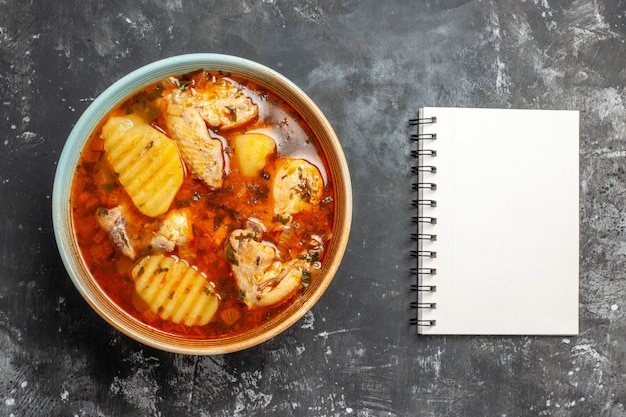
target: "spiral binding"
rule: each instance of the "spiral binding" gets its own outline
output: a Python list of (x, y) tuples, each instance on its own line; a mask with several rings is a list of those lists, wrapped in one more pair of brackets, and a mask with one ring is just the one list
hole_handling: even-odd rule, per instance
[[(433, 133), (422, 133), (420, 127), (425, 124), (437, 123), (435, 117), (409, 119), (409, 126), (417, 126), (417, 133), (410, 135), (410, 141), (417, 143), (417, 149), (411, 151), (411, 155), (417, 162), (411, 169), (411, 173), (417, 176), (417, 180), (412, 183), (412, 189), (417, 192), (416, 198), (412, 200), (412, 206), (417, 208), (418, 214), (412, 217), (412, 223), (416, 225), (416, 232), (411, 234), (411, 239), (416, 242), (417, 246), (416, 250), (410, 251), (410, 256), (416, 259), (416, 266), (410, 269), (410, 274), (415, 277), (416, 284), (410, 285), (410, 290), (416, 293), (416, 300), (410, 303), (411, 309), (436, 309), (436, 303), (420, 302), (420, 293), (436, 291), (436, 285), (421, 285), (421, 277), (427, 275), (431, 276), (436, 275), (436, 268), (424, 268), (420, 266), (420, 259), (427, 258), (436, 258), (437, 252), (428, 250), (422, 250), (420, 241), (436, 241), (436, 234), (422, 233), (422, 224), (436, 224), (437, 220), (435, 217), (423, 216), (421, 207), (436, 207), (436, 200), (422, 198), (422, 190), (436, 190), (437, 186), (434, 182), (423, 182), (423, 174), (433, 174), (437, 172), (436, 166), (423, 163), (426, 158), (430, 160), (438, 155), (436, 151), (425, 146), (428, 142), (437, 140), (437, 135)], [(418, 314), (410, 320), (411, 325), (424, 326), (433, 326), (437, 324), (435, 320), (420, 320)]]

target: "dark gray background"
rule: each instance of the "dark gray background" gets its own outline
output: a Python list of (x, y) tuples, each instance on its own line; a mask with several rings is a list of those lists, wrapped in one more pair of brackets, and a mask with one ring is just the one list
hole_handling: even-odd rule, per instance
[[(176, 0), (110, 1), (105, 2), (1, 0), (0, 5), (0, 408), (1, 416), (474, 416), (625, 416), (626, 388), (626, 241), (625, 237), (626, 157), (626, 4), (621, 0), (392, 1), (238, 0), (205, 2)], [(132, 70), (157, 59), (188, 52), (220, 52), (256, 60), (284, 74), (307, 92), (327, 115), (344, 146), (354, 185), (353, 231), (344, 261), (328, 292), (302, 320), (275, 339), (246, 351), (217, 357), (189, 357), (161, 352), (138, 344), (109, 327), (76, 292), (63, 267), (55, 245), (51, 221), (51, 194), (56, 162), (70, 130), (83, 110), (110, 84)], [(407, 322), (412, 317), (409, 266), (411, 217), (410, 129), (407, 123), (421, 105), (574, 109), (581, 110), (580, 301), (580, 335), (576, 337), (418, 337)]]

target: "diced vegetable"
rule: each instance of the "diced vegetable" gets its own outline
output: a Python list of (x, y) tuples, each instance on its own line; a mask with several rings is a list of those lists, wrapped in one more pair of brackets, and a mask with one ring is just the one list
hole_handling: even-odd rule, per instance
[(274, 140), (269, 136), (259, 133), (244, 133), (234, 137), (235, 154), (237, 158), (240, 167), (240, 171), (243, 175), (251, 177), (258, 175), (262, 168), (266, 165), (267, 159), (274, 151), (276, 147)]

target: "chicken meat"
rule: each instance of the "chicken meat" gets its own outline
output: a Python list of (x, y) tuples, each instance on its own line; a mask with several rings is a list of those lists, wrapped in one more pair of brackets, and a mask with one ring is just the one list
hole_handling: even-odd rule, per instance
[(243, 300), (248, 307), (263, 307), (275, 305), (287, 300), (302, 287), (303, 279), (309, 277), (313, 267), (307, 256), (303, 256), (284, 262), (279, 259), (275, 247), (270, 243), (262, 240), (263, 226), (253, 221), (249, 221), (244, 229), (237, 229), (231, 232), (226, 247), (227, 257), (239, 288), (243, 294)]
[(127, 229), (126, 222), (122, 206), (116, 206), (116, 207), (109, 209), (101, 207), (97, 210), (96, 215), (97, 223), (108, 235), (113, 247), (124, 255), (132, 259), (136, 257), (136, 252), (131, 242)]

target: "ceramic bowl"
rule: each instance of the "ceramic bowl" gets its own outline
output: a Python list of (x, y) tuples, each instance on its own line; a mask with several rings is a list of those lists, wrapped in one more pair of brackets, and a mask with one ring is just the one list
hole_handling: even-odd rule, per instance
[[(169, 352), (199, 355), (216, 355), (242, 350), (262, 343), (286, 330), (300, 319), (312, 308), (329, 286), (340, 264), (347, 245), (351, 223), (352, 199), (350, 176), (342, 147), (328, 120), (313, 101), (296, 85), (275, 71), (255, 62), (242, 58), (218, 54), (191, 54), (167, 58), (144, 66), (125, 76), (105, 90), (84, 112), (69, 135), (60, 157), (54, 181), (52, 213), (55, 236), (59, 251), (70, 278), (87, 303), (105, 320), (124, 334), (146, 345)], [(73, 178), (82, 150), (93, 131), (107, 114), (120, 103), (135, 92), (169, 76), (188, 73), (198, 69), (231, 73), (250, 80), (282, 97), (306, 120), (317, 138), (326, 157), (334, 182), (335, 206), (334, 237), (327, 247), (321, 274), (298, 299), (278, 316), (247, 332), (212, 340), (184, 338), (159, 331), (139, 321), (123, 311), (105, 294), (88, 271), (81, 257), (74, 234), (71, 217), (70, 194)]]

